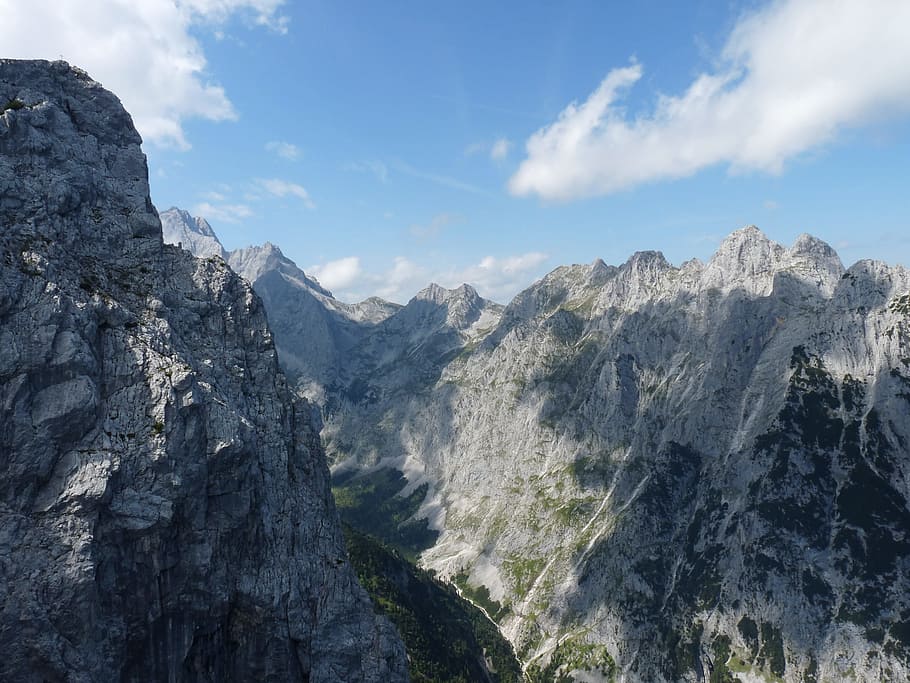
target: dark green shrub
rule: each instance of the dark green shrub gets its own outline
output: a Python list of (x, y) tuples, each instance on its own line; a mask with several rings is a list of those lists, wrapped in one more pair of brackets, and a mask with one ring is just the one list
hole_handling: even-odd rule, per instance
[(25, 103), (17, 98), (13, 98), (8, 101), (0, 110), (0, 114), (1, 114), (8, 110), (19, 110), (25, 107)]

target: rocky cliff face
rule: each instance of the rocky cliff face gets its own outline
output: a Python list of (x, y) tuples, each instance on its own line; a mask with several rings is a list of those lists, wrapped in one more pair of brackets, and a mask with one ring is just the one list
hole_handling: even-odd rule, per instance
[(280, 372), (261, 300), (219, 259), (198, 260), (162, 243), (160, 222), (149, 200), (145, 160), (129, 117), (115, 98), (81, 72), (63, 63), (0, 61), (0, 102), (19, 102), (0, 114), (0, 539), (0, 679), (29, 681), (186, 680), (406, 680), (405, 652), (389, 624), (375, 617), (347, 562), (320, 446), (305, 411), (298, 410)]
[[(617, 268), (603, 263), (559, 268), (518, 296), (504, 311), (480, 300), (470, 288), (450, 291), (431, 286), (400, 311), (371, 328), (342, 354), (347, 374), (326, 380), (324, 435), (330, 457), (343, 468), (394, 465), (411, 479), (405, 494), (427, 483), (430, 491), (421, 511), (443, 533), (421, 561), (490, 595), (486, 602), (536, 676), (600, 680), (620, 673), (626, 681), (767, 680), (905, 680), (910, 674), (910, 509), (910, 274), (903, 268), (863, 261), (845, 269), (831, 247), (805, 234), (790, 249), (772, 242), (753, 226), (733, 233), (707, 264), (691, 261), (676, 269), (657, 252), (639, 253)], [(307, 345), (288, 336), (286, 343), (302, 354)]]
[[(787, 249), (750, 227), (734, 232), (706, 265), (695, 260), (673, 268), (659, 252), (639, 252), (618, 268), (603, 263), (559, 268), (515, 298), (505, 310), (479, 298), (472, 289), (427, 288), (403, 309), (355, 332), (343, 348), (321, 341), (337, 354), (331, 375), (311, 366), (310, 382), (320, 387), (328, 455), (344, 470), (386, 465), (403, 470), (410, 481), (403, 494), (429, 488), (422, 512), (442, 533), (421, 560), (481, 596), (540, 681), (566, 674), (579, 680), (674, 681), (749, 681), (906, 680), (910, 675), (910, 377), (910, 274), (904, 269), (864, 260), (846, 269), (830, 246), (805, 234)], [(293, 355), (306, 356), (314, 341), (289, 328), (284, 343)], [(284, 308), (272, 308), (272, 320), (286, 315)]]
[(326, 401), (325, 386), (338, 384), (347, 369), (348, 352), (375, 325), (395, 313), (401, 306), (376, 298), (355, 304), (349, 304), (336, 300), (331, 293), (284, 255), (278, 247), (270, 243), (226, 251), (204, 218), (191, 216), (181, 209), (171, 208), (161, 214), (165, 242), (181, 246), (201, 259), (216, 253), (225, 259), (234, 271), (249, 282), (265, 304), (283, 369), (302, 397), (321, 403)]
[(910, 673), (910, 548), (906, 532), (910, 527), (910, 275), (906, 270), (863, 261), (845, 270), (830, 247), (806, 235), (786, 249), (751, 227), (732, 233), (707, 265), (694, 261), (674, 269), (657, 253), (639, 253), (618, 268), (595, 264), (560, 268), (515, 298), (494, 328), (438, 368), (438, 378), (422, 390), (404, 395), (375, 374), (362, 379), (372, 387), (371, 402), (343, 401), (327, 421), (331, 458), (373, 464), (377, 454), (398, 454), (433, 487), (424, 509), (444, 532), (422, 562), (449, 575), (463, 570), (502, 604), (501, 623), (525, 659), (544, 664), (554, 658), (585, 681), (609, 658), (628, 681), (699, 680), (711, 673), (751, 680), (904, 680)]

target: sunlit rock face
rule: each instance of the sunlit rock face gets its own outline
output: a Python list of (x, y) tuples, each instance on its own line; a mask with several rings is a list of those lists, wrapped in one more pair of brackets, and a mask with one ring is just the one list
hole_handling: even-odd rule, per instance
[(832, 247), (804, 234), (788, 249), (749, 226), (730, 234), (707, 264), (694, 260), (675, 268), (658, 252), (639, 252), (619, 267), (595, 263), (558, 268), (503, 308), (480, 298), (470, 287), (448, 290), (431, 284), (403, 308), (383, 308), (376, 318), (359, 321), (328, 293), (316, 291), (279, 259), (234, 259), (262, 293), (272, 324), (282, 331), (279, 358), (302, 392), (321, 406), (326, 453), (340, 472), (386, 466), (403, 471), (410, 482), (401, 494), (429, 491), (420, 512), (440, 533), (421, 562), (476, 589), (531, 669), (588, 682), (622, 675), (624, 681), (770, 680), (910, 680), (910, 274), (903, 268), (863, 260), (846, 270)]
[(178, 245), (200, 258), (218, 256), (226, 260), (229, 255), (207, 221), (201, 217), (193, 217), (186, 211), (174, 207), (160, 213), (163, 239), (165, 243)]
[[(427, 483), (429, 493), (420, 513), (442, 533), (422, 557), (423, 564), (489, 592), (488, 604), (525, 660), (548, 675), (561, 672), (587, 682), (620, 674), (628, 681), (721, 680), (905, 680), (910, 674), (910, 510), (910, 275), (903, 268), (863, 261), (845, 270), (832, 248), (805, 234), (787, 249), (749, 226), (728, 236), (709, 263), (691, 261), (674, 268), (657, 252), (638, 253), (617, 268), (600, 262), (559, 268), (517, 296), (505, 309), (480, 300), (470, 288), (446, 290), (432, 285), (403, 308), (368, 329), (341, 353), (343, 373), (309, 379), (322, 385), (323, 434), (330, 460), (343, 469), (389, 465), (405, 472), (410, 482), (405, 494)], [(306, 355), (308, 340), (289, 336), (285, 342), (297, 355)]]
[(375, 616), (347, 563), (322, 451), (307, 408), (299, 410), (280, 371), (261, 299), (219, 258), (200, 260), (162, 242), (161, 225), (149, 198), (146, 165), (139, 138), (119, 101), (84, 73), (59, 62), (1, 60), (0, 103), (17, 102), (0, 113), (0, 565), (0, 679), (28, 681), (262, 680), (371, 681), (406, 680), (406, 657), (393, 628)]

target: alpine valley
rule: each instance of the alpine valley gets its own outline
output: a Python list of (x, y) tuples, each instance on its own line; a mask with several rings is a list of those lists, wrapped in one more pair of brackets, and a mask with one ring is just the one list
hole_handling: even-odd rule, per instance
[(454, 583), (500, 625), (534, 681), (903, 681), (910, 673), (910, 271), (868, 260), (845, 268), (830, 246), (806, 234), (788, 248), (772, 242), (753, 225), (733, 232), (706, 264), (693, 259), (675, 268), (658, 252), (637, 253), (617, 267), (595, 262), (558, 268), (503, 306), (483, 299), (468, 284), (451, 291), (432, 284), (402, 307), (379, 300), (343, 304), (269, 244), (226, 253), (205, 221), (175, 209), (162, 213), (166, 240), (221, 257), (252, 284), (266, 306), (280, 362), (300, 395), (316, 405), (341, 515), (362, 531), (375, 534)]

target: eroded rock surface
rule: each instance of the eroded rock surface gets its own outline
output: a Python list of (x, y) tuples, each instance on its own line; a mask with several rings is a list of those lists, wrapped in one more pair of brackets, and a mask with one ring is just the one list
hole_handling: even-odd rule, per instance
[(0, 113), (0, 611), (0, 679), (26, 681), (199, 680), (405, 681), (405, 653), (391, 625), (374, 615), (347, 562), (322, 451), (306, 409), (298, 410), (280, 372), (261, 300), (219, 259), (199, 260), (162, 242), (160, 221), (149, 199), (146, 165), (139, 137), (118, 100), (85, 74), (62, 63), (0, 61), (0, 103), (17, 100), (23, 104)]

